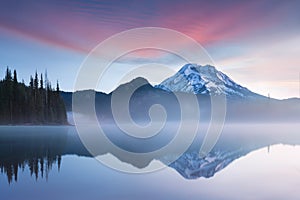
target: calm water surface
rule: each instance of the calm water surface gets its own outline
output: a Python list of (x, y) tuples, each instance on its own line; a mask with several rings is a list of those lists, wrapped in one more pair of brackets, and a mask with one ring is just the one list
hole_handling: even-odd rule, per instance
[[(1, 127), (0, 146), (0, 164), (1, 168), (0, 181), (0, 189), (1, 199), (299, 199), (300, 193), (299, 189), (300, 183), (300, 137), (295, 129), (300, 125), (286, 125), (282, 128), (290, 127), (289, 131), (285, 130), (285, 134), (280, 135), (280, 129), (273, 127), (275, 135), (271, 133), (263, 135), (254, 134), (260, 141), (252, 143), (250, 137), (243, 141), (236, 134), (242, 134), (232, 127), (228, 127), (211, 156), (223, 155), (217, 159), (224, 162), (218, 161), (218, 166), (224, 166), (220, 170), (210, 163), (214, 167), (208, 168), (209, 173), (199, 166), (193, 167), (197, 173), (185, 173), (191, 171), (191, 166), (183, 166), (187, 163), (196, 163), (203, 162), (192, 157), (192, 153), (181, 159), (180, 165), (176, 164), (156, 172), (145, 174), (129, 174), (116, 171), (105, 166), (90, 156), (79, 140), (73, 127), (36, 127), (32, 128), (26, 127)], [(233, 142), (225, 139), (229, 137), (238, 138)], [(152, 159), (151, 164), (162, 161)], [(99, 156), (115, 156), (107, 153)], [(133, 164), (123, 163), (133, 168)], [(206, 174), (212, 175), (205, 179)], [(230, 136), (229, 132), (234, 134)]]

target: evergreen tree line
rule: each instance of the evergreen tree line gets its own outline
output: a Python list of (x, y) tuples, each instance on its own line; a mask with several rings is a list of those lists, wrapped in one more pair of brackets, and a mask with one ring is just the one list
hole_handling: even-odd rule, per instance
[(60, 95), (60, 91), (58, 82), (57, 81), (56, 89), (52, 88), (51, 83), (47, 79), (47, 72), (45, 75), (45, 81), (43, 78), (43, 74), (38, 75), (36, 71), (34, 78), (31, 75), (29, 86), (25, 85), (24, 80), (22, 83), (18, 82), (16, 69), (12, 73), (8, 66), (5, 73), (5, 78), (2, 80), (0, 80), (0, 124), (61, 124), (66, 124), (67, 122), (66, 111), (64, 103)]

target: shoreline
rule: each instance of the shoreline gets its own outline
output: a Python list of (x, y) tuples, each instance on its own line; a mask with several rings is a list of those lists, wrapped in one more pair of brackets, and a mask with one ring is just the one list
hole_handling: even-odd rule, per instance
[(72, 127), (76, 125), (74, 125), (69, 123), (63, 124), (39, 124), (29, 123), (26, 123), (22, 124), (0, 124), (0, 127), (3, 126), (1, 127), (5, 126), (10, 127), (23, 126), (27, 127), (36, 126), (42, 127), (43, 126), (68, 126)]

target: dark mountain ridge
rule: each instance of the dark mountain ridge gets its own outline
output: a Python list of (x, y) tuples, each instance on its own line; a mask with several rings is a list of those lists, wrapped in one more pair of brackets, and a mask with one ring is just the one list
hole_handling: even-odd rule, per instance
[[(129, 93), (133, 92), (129, 102), (129, 108), (131, 116), (135, 121), (145, 121), (150, 120), (148, 112), (151, 106), (158, 103), (164, 107), (168, 115), (168, 120), (179, 120), (181, 111), (180, 106), (176, 95), (180, 95), (183, 100), (182, 104), (186, 105), (190, 104), (189, 100), (192, 96), (197, 98), (199, 108), (202, 121), (209, 121), (211, 116), (211, 96), (217, 97), (222, 94), (226, 96), (226, 105), (227, 109), (226, 116), (226, 121), (276, 121), (274, 122), (283, 121), (299, 122), (300, 118), (300, 108), (299, 99), (294, 99), (280, 100), (266, 97), (253, 92), (231, 80), (228, 76), (219, 71), (214, 67), (209, 65), (203, 66), (188, 64), (181, 68), (175, 75), (167, 79), (157, 86), (152, 86), (146, 79), (139, 77), (127, 83), (121, 85), (109, 94), (93, 91), (95, 90), (75, 91), (76, 95), (81, 93), (82, 102), (86, 102), (84, 98), (92, 98), (95, 94), (95, 108), (100, 121), (105, 122), (111, 122), (113, 119), (111, 108), (111, 101), (112, 95), (117, 93), (121, 97)], [(72, 92), (62, 92), (61, 95), (66, 105), (67, 111), (72, 111)], [(191, 107), (185, 106), (188, 112), (194, 112), (193, 104)], [(124, 101), (121, 98), (117, 101)]]

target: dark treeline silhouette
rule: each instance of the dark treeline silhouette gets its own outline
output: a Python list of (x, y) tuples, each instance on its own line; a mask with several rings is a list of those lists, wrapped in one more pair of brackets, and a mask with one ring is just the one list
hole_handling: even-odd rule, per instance
[(24, 80), (22, 83), (18, 82), (16, 69), (12, 73), (10, 69), (7, 67), (4, 80), (0, 80), (0, 124), (66, 124), (67, 122), (66, 111), (64, 103), (60, 95), (59, 85), (57, 81), (56, 89), (53, 89), (50, 83), (47, 78), (47, 74), (45, 74), (45, 81), (43, 78), (43, 74), (38, 75), (36, 71), (34, 78), (31, 75), (29, 86), (25, 85)]

